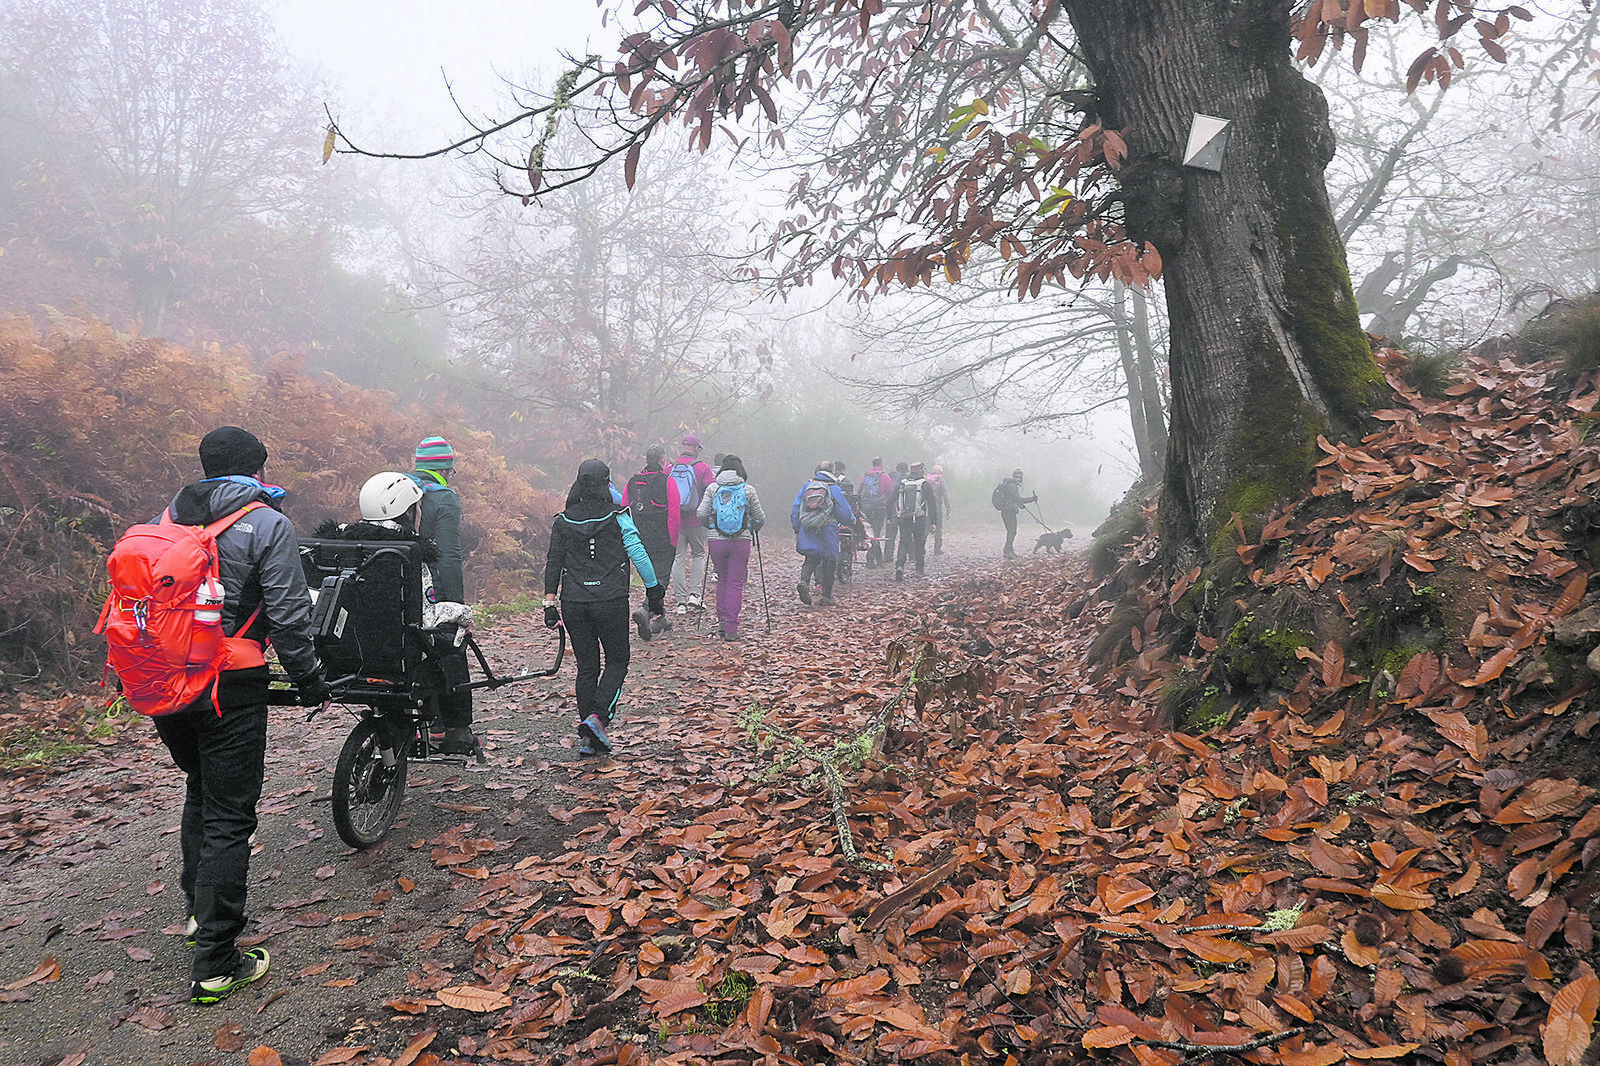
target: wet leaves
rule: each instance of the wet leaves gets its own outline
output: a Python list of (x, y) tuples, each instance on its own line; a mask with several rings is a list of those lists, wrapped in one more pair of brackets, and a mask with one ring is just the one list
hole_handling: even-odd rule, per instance
[[(1288, 602), (1327, 623), (1289, 655), (1271, 685), (1207, 729), (1177, 730), (1156, 709), (1175, 677), (1200, 673), (1221, 688), (1226, 629), (1185, 634), (1175, 620), (1201, 575), (1166, 586), (1136, 562), (1155, 557), (1149, 539), (1134, 543), (1117, 593), (1055, 562), (965, 576), (923, 598), (870, 582), (852, 589), (849, 611), (776, 617), (772, 639), (747, 641), (736, 658), (687, 632), (634, 654), (663, 705), (625, 720), (626, 752), (606, 762), (572, 760), (542, 809), (512, 792), (520, 823), (499, 819), (494, 801), (455, 804), (459, 827), (395, 841), (457, 883), (466, 906), (405, 932), (424, 959), (408, 965), (407, 992), (382, 1003), (390, 1023), (448, 1030), (464, 1055), (523, 1062), (991, 1061), (1096, 1058), (1132, 1066), (1172, 1066), (1205, 1047), (1265, 1066), (1429, 1058), (1449, 1063), (1580, 1062), (1600, 1005), (1589, 889), (1600, 855), (1593, 703), (1586, 672), (1541, 682), (1529, 666), (1584, 648), (1590, 565), (1562, 536), (1562, 515), (1600, 481), (1600, 454), (1574, 430), (1572, 396), (1519, 365), (1479, 360), (1455, 394), (1435, 402), (1408, 394), (1358, 446), (1328, 444), (1313, 494), (1240, 540), (1240, 612)], [(1379, 664), (1353, 623), (1387, 595), (1441, 602), (1424, 582), (1450, 583), (1449, 640)], [(350, 952), (372, 949), (385, 899), (339, 903), (332, 894), (278, 903), (272, 921), (318, 928), (336, 923)], [(1121, 665), (1089, 661), (1088, 650), (1119, 597), (1139, 608)], [(848, 860), (824, 775), (774, 736), (831, 756), (843, 786), (842, 822), (869, 868)], [(148, 923), (133, 915), (96, 915), (76, 935), (107, 936)], [(381, 881), (397, 900), (418, 884), (386, 872)], [(364, 1031), (324, 1054), (347, 1054), (373, 1042)], [(54, 977), (10, 974), (14, 993)], [(534, 852), (519, 837), (537, 830), (550, 844)], [(1579, 645), (1559, 643), (1557, 622), (1579, 633)]]
[(503, 993), (490, 989), (471, 986), (456, 986), (439, 990), (436, 995), (440, 1002), (453, 1008), (479, 1013), (501, 1010), (511, 1005), (512, 1000)]
[(9, 992), (17, 991), (31, 985), (41, 982), (52, 982), (59, 981), (61, 977), (61, 966), (57, 959), (47, 955), (39, 963), (32, 972), (21, 978), (12, 981), (0, 987)]
[(242, 1029), (236, 1024), (232, 1022), (225, 1022), (216, 1029), (213, 1039), (213, 1045), (219, 1050), (226, 1052), (234, 1052), (242, 1049), (244, 1045), (244, 1034)]

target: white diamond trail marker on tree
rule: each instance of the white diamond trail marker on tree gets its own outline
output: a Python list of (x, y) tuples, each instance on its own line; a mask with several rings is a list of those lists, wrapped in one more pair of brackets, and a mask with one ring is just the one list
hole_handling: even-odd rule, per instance
[(1229, 136), (1230, 120), (1194, 113), (1183, 161), (1185, 166), (1217, 172), (1221, 172), (1223, 159)]

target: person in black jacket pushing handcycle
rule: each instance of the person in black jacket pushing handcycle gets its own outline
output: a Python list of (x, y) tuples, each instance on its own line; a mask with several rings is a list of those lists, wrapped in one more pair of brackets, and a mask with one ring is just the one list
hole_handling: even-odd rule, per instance
[(627, 509), (614, 504), (609, 489), (610, 469), (600, 459), (587, 459), (581, 464), (562, 511), (553, 521), (544, 579), (545, 626), (553, 629), (564, 621), (577, 665), (576, 692), (580, 754), (597, 755), (609, 753), (613, 747), (607, 728), (615, 716), (630, 657), (628, 594), (630, 559), (646, 586), (648, 612), (654, 619), (663, 616), (665, 591)]

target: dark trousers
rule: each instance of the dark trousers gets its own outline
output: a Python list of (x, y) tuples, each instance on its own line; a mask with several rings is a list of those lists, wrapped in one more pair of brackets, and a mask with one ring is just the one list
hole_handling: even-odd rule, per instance
[(821, 552), (804, 552), (798, 583), (804, 585), (809, 584), (813, 578), (821, 585), (822, 595), (831, 597), (836, 572), (837, 560)]
[(580, 722), (590, 714), (597, 714), (604, 723), (612, 719), (630, 661), (630, 622), (627, 596), (600, 601), (561, 601), (561, 612), (570, 640), (576, 667), (576, 685), (577, 717)]
[(473, 700), (471, 690), (455, 691), (456, 687), (470, 683), (469, 653), (465, 646), (455, 647), (454, 642), (455, 626), (440, 627), (448, 632), (434, 642), (441, 678), (437, 729), (470, 728), (473, 720)]
[(267, 670), (262, 668), (225, 673), (220, 692), (221, 716), (212, 705), (209, 694), (182, 711), (153, 719), (157, 732), (187, 779), (180, 834), (183, 868), (180, 884), (198, 927), (192, 965), (193, 981), (233, 974), (241, 958), (235, 942), (244, 927), (251, 836), (257, 827), (257, 806), (262, 789), (267, 733)]
[(926, 542), (928, 534), (928, 518), (902, 518), (900, 542), (895, 564), (897, 573), (903, 571), (908, 558), (915, 564), (916, 572), (921, 575), (924, 571)]
[(888, 564), (891, 560), (884, 548), (884, 542), (880, 539), (887, 534), (886, 524), (887, 507), (867, 508), (866, 517), (870, 526), (869, 535), (872, 539), (865, 558), (865, 564), (868, 568)]
[(1007, 534), (1005, 543), (1004, 556), (1011, 557), (1015, 555), (1014, 542), (1018, 529), (1017, 513), (1012, 510), (1003, 510), (1001, 515)]
[(676, 550), (665, 530), (661, 532), (659, 537), (645, 535), (645, 531), (640, 529), (641, 541), (644, 546), (659, 584), (664, 587), (671, 583), (672, 571), (676, 556)]

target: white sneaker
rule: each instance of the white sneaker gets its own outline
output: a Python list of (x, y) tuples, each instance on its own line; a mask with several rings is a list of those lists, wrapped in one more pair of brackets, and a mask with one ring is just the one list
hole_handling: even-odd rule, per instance
[(701, 597), (697, 595), (692, 595), (688, 597), (687, 604), (690, 609), (703, 609), (703, 603)]
[(675, 609), (676, 614), (682, 615), (687, 613), (687, 607), (683, 604), (678, 604)]

